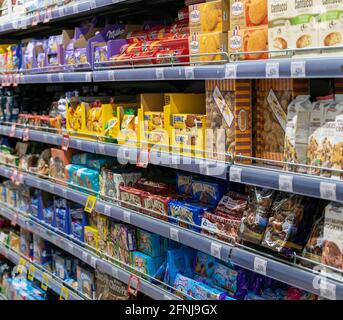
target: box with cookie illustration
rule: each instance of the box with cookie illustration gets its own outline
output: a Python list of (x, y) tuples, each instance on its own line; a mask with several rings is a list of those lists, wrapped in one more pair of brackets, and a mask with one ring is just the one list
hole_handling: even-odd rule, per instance
[(227, 36), (227, 32), (220, 32), (204, 33), (194, 32), (190, 34), (189, 41), (190, 62), (205, 62), (209, 63), (215, 61), (222, 60), (226, 60), (226, 54), (228, 47)]
[(252, 156), (252, 117), (251, 80), (206, 80), (206, 121), (207, 127), (206, 134), (205, 149), (207, 158), (215, 159), (224, 161), (228, 161), (231, 155), (239, 154), (247, 156)]
[(230, 26), (232, 30), (236, 26), (243, 28), (254, 27), (268, 24), (268, 0), (230, 0)]
[[(343, 1), (338, 1), (316, 0), (320, 3), (318, 5), (320, 13), (318, 17), (319, 29), (319, 47), (328, 47), (343, 46)], [(332, 49), (328, 50), (324, 50), (323, 53), (326, 55), (337, 55), (342, 54), (343, 50), (341, 49)]]
[[(318, 47), (318, 22), (317, 18), (318, 14), (318, 8), (317, 4), (315, 0), (293, 0), (289, 1), (291, 6), (291, 21), (292, 37), (293, 39), (292, 44), (292, 48), (299, 49), (309, 49)], [(318, 55), (318, 51), (305, 50), (295, 51), (295, 55), (309, 56)]]
[(224, 0), (215, 0), (217, 1), (212, 1), (193, 5), (189, 6), (189, 25), (191, 33), (196, 32), (208, 33), (213, 32), (221, 32), (229, 30), (229, 14), (228, 1)]
[(260, 79), (262, 80), (256, 80), (255, 90), (256, 88), (256, 110), (255, 114), (256, 128), (256, 157), (271, 160), (284, 161), (284, 151), (285, 133), (287, 122), (287, 109), (290, 103), (296, 96), (308, 94), (309, 86), (308, 80), (304, 79)]
[[(241, 29), (240, 27), (236, 27), (228, 33), (228, 50), (231, 60), (249, 60), (268, 59), (268, 26), (260, 26), (262, 27), (257, 27)], [(238, 54), (241, 52), (246, 52), (243, 54)]]
[(270, 53), (270, 57), (284, 57), (288, 55), (284, 50), (292, 48), (292, 36), (291, 19), (292, 15), (291, 8), (291, 1), (287, 0), (268, 0), (268, 37), (269, 51), (273, 51)]

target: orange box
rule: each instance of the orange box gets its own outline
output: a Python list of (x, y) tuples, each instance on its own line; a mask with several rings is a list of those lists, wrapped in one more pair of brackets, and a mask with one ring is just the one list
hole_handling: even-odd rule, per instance
[(258, 27), (243, 29), (236, 27), (235, 29), (228, 32), (228, 50), (231, 60), (249, 60), (268, 59), (268, 52), (257, 53), (253, 54), (245, 53), (247, 54), (238, 54), (232, 55), (230, 54), (242, 52), (247, 52), (268, 51), (268, 26), (261, 26), (263, 27)]

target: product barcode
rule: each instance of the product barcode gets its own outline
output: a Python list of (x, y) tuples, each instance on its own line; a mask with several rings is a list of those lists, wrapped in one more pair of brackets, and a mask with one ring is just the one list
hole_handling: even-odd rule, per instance
[(230, 170), (230, 181), (235, 182), (241, 182), (241, 177), (242, 169), (237, 167), (231, 167)]
[(266, 78), (279, 78), (279, 63), (266, 63)]
[(280, 175), (279, 178), (279, 190), (287, 192), (293, 192), (293, 176), (287, 175)]
[(162, 68), (156, 68), (156, 79), (159, 80), (164, 80), (164, 69)]
[(264, 275), (266, 275), (267, 261), (263, 259), (256, 257), (255, 256), (254, 263), (254, 271), (257, 273)]
[(294, 62), (291, 62), (291, 76), (295, 78), (305, 78), (306, 76), (306, 62), (304, 61), (298, 61)]
[(320, 182), (320, 194), (322, 198), (334, 201), (336, 201), (336, 185), (335, 183), (325, 182)]
[(225, 79), (236, 79), (237, 75), (237, 65), (235, 64), (226, 64), (225, 67)]
[(211, 243), (211, 255), (219, 259), (221, 259), (221, 250), (222, 246), (218, 244), (214, 243)]

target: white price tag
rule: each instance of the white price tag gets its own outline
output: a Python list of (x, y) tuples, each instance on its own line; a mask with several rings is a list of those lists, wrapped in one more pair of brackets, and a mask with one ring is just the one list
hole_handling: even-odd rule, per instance
[(98, 143), (98, 153), (103, 154), (105, 154), (105, 145), (101, 143)]
[(178, 165), (180, 161), (180, 156), (172, 154), (170, 158), (171, 162), (170, 160), (170, 167), (173, 168), (177, 169), (178, 167)]
[(88, 253), (86, 252), (82, 252), (82, 260), (87, 263), (88, 255)]
[(156, 68), (156, 79), (158, 80), (162, 80), (166, 79), (164, 77), (164, 68)]
[(116, 279), (118, 279), (118, 269), (114, 267), (112, 267), (112, 276)]
[(41, 190), (42, 188), (42, 184), (40, 180), (36, 180), (36, 188)]
[(58, 73), (58, 78), (60, 82), (64, 82), (64, 74), (62, 73)]
[(320, 296), (330, 300), (336, 300), (336, 285), (330, 282), (329, 282), (325, 279), (321, 279), (320, 284)]
[(329, 200), (336, 201), (336, 185), (335, 183), (325, 182), (320, 182), (320, 194), (321, 198), (327, 199)]
[(194, 73), (194, 67), (185, 67), (185, 75), (186, 79), (193, 79), (195, 78)]
[(78, 8), (78, 4), (74, 4), (73, 7), (73, 13), (76, 14), (79, 12)]
[(292, 193), (293, 191), (293, 176), (289, 175), (280, 175), (279, 178), (279, 190), (286, 192), (288, 192)]
[(48, 143), (48, 135), (47, 134), (43, 134), (43, 142)]
[(90, 3), (90, 7), (91, 9), (95, 9), (97, 6), (96, 5), (96, 1), (95, 0), (91, 0)]
[(235, 182), (241, 183), (239, 182), (241, 182), (241, 178), (242, 168), (237, 167), (233, 166), (229, 169), (230, 181)]
[(130, 224), (130, 216), (131, 216), (130, 212), (124, 211), (123, 221), (129, 224)]
[(52, 74), (47, 74), (47, 81), (48, 83), (52, 83)]
[(306, 78), (306, 61), (295, 61), (291, 62), (291, 77), (296, 78)]
[(85, 76), (85, 82), (92, 82), (92, 74), (90, 73), (86, 73)]
[(254, 270), (255, 272), (266, 276), (267, 274), (267, 261), (258, 257), (255, 257), (254, 262)]
[(272, 63), (267, 62), (266, 65), (266, 78), (279, 78), (279, 64), (278, 62)]
[(63, 189), (62, 190), (62, 197), (66, 199), (67, 199), (68, 191), (69, 190)]
[(174, 241), (179, 242), (179, 232), (178, 230), (174, 228), (170, 228), (170, 238)]
[(199, 169), (201, 174), (206, 175), (210, 175), (209, 172), (209, 163), (205, 161), (200, 161), (199, 164)]
[(104, 209), (104, 213), (106, 216), (110, 216), (111, 214), (111, 206), (109, 205), (105, 205)]
[(237, 64), (234, 64), (230, 63), (225, 65), (225, 79), (236, 79), (237, 77)]
[(221, 252), (222, 246), (219, 244), (212, 242), (211, 245), (211, 255), (219, 259), (221, 259)]
[(74, 252), (74, 246), (70, 243), (68, 243), (68, 252), (71, 254), (75, 253)]
[(110, 81), (114, 81), (115, 79), (115, 71), (114, 70), (110, 70), (107, 72), (108, 76), (108, 80)]
[(50, 193), (55, 193), (55, 189), (53, 184), (49, 184), (49, 189)]
[(96, 268), (97, 260), (97, 258), (92, 256), (91, 258), (90, 265), (94, 268)]

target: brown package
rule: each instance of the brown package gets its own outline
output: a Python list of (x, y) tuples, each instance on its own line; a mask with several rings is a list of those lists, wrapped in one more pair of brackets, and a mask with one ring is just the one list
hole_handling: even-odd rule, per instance
[(124, 207), (131, 209), (135, 211), (139, 211), (142, 206), (142, 195), (143, 191), (130, 187), (119, 186), (120, 192), (120, 200), (124, 202), (120, 204)]
[(231, 155), (240, 154), (246, 156), (251, 156), (252, 152), (252, 129), (251, 125), (252, 113), (251, 84), (251, 80), (208, 80), (206, 83), (206, 113), (207, 117), (206, 121), (207, 125), (206, 140), (205, 144), (206, 148), (206, 158), (228, 161)]
[(146, 214), (156, 218), (164, 221), (168, 221), (168, 207), (169, 201), (173, 198), (156, 195), (146, 192), (145, 191), (142, 195), (142, 202), (143, 208), (150, 210), (145, 212)]
[[(287, 109), (289, 104), (296, 96), (308, 94), (309, 88), (309, 82), (305, 79), (276, 79), (270, 80), (265, 79), (261, 80), (256, 80), (256, 107), (255, 120), (257, 124), (256, 129), (256, 157), (266, 159), (281, 161), (283, 161), (284, 157), (285, 125), (286, 121)], [(276, 108), (280, 108), (283, 110), (283, 114), (277, 118), (275, 114), (280, 114)], [(273, 112), (272, 105), (274, 109)]]

